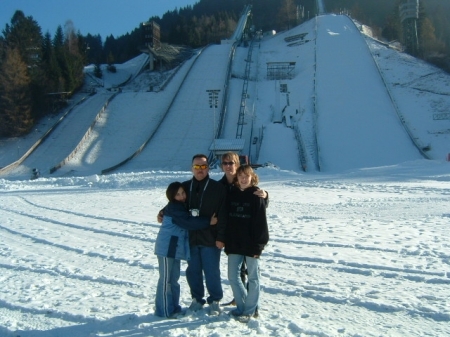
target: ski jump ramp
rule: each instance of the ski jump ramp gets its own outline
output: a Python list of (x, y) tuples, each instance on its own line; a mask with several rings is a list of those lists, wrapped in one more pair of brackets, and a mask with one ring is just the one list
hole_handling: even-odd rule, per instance
[(345, 170), (349, 168), (391, 165), (400, 162), (423, 158), (404, 128), (397, 114), (363, 37), (352, 21), (346, 16), (326, 15), (317, 17), (316, 66), (316, 89), (317, 101), (316, 114), (318, 135), (319, 160), (321, 171)]
[[(156, 169), (183, 170), (189, 169), (192, 157), (196, 153), (209, 153), (209, 147), (218, 127), (221, 108), (220, 103), (216, 108), (210, 106), (209, 90), (218, 90), (218, 102), (222, 102), (222, 96), (224, 92), (224, 84), (226, 80), (228, 62), (232, 45), (225, 44), (223, 45), (212, 45), (203, 51), (188, 74), (167, 114), (150, 141), (141, 153), (124, 166), (124, 170), (144, 170), (149, 168)], [(164, 152), (164, 156), (159, 155)]]

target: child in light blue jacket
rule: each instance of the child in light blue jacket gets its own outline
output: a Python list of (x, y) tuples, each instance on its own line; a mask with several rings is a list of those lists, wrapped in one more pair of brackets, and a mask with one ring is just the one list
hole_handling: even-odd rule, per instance
[(191, 216), (185, 205), (186, 194), (180, 182), (174, 182), (168, 185), (166, 192), (166, 196), (169, 201), (164, 210), (164, 214), (161, 227), (156, 239), (155, 248), (155, 253), (158, 257), (159, 271), (160, 276), (158, 282), (155, 303), (155, 315), (162, 317), (176, 317), (181, 311), (181, 306), (179, 305), (180, 293), (180, 286), (178, 282), (180, 275), (180, 266), (181, 260), (190, 260), (189, 235), (189, 230), (196, 230), (206, 228), (217, 223), (217, 219), (214, 214), (210, 219), (205, 217)]

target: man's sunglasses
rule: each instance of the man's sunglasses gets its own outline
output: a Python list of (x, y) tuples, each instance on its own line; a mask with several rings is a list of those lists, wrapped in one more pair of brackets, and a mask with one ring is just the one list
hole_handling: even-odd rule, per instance
[(231, 166), (235, 164), (235, 163), (231, 161), (232, 162), (222, 162), (222, 165), (227, 166)]
[(195, 164), (191, 166), (193, 167), (193, 168), (197, 170), (201, 169), (203, 170), (208, 168), (208, 165), (206, 164), (199, 165)]

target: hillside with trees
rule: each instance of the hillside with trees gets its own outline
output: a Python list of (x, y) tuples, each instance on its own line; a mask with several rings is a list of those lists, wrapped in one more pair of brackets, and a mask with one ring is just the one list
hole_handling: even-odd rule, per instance
[(53, 38), (48, 34), (42, 35), (40, 25), (30, 16), (26, 16), (22, 11), (17, 10), (11, 20), (11, 24), (7, 24), (0, 40), (0, 136), (9, 137), (19, 136), (28, 133), (38, 119), (56, 110), (61, 102), (81, 86), (84, 80), (83, 69), (85, 62), (82, 49), (83, 43), (83, 38), (75, 33), (73, 25), (69, 20), (63, 29), (60, 25)]
[[(450, 1), (434, 0), (419, 0), (419, 6), (418, 33), (419, 47), (418, 52), (412, 54), (438, 66), (450, 73), (450, 20), (448, 20), (448, 13), (450, 13)], [(390, 41), (397, 41), (404, 43), (403, 29), (400, 20), (399, 5), (406, 0), (324, 0), (325, 5), (328, 12), (341, 13), (345, 13), (362, 23), (371, 27), (378, 38)]]
[[(84, 80), (83, 69), (85, 65), (94, 64), (100, 69), (99, 65), (104, 63), (111, 64), (125, 62), (141, 53), (142, 35), (139, 21), (133, 31), (117, 38), (109, 36), (103, 41), (101, 36), (88, 34), (84, 36), (76, 32), (75, 25), (71, 20), (65, 22), (64, 27), (59, 26), (52, 37), (49, 32), (43, 35), (38, 22), (18, 9), (1, 33), (0, 41), (0, 137), (12, 137), (24, 135), (30, 131), (35, 123), (42, 117), (58, 110), (74, 92), (80, 88)], [(248, 1), (242, 0), (201, 0), (194, 5), (166, 12), (162, 18), (149, 16), (149, 21), (153, 20), (161, 26), (161, 41), (168, 44), (185, 45), (195, 48), (219, 41), (232, 35), (242, 12)], [(312, 15), (314, 0), (290, 0), (260, 0), (254, 8), (253, 16), (255, 25), (263, 29), (286, 29), (300, 23), (300, 19), (292, 14), (296, 9), (295, 4), (305, 3)], [(101, 70), (96, 75), (101, 76)]]
[[(0, 137), (12, 137), (26, 134), (41, 117), (57, 111), (72, 94), (80, 88), (84, 80), (83, 66), (91, 64), (96, 64), (97, 76), (101, 77), (100, 64), (122, 63), (140, 54), (143, 41), (140, 23), (136, 21), (136, 29), (117, 38), (110, 35), (103, 40), (101, 36), (88, 34), (84, 36), (76, 31), (75, 24), (70, 20), (59, 26), (53, 36), (48, 33), (43, 35), (38, 22), (18, 9), (1, 33), (0, 40)], [(218, 42), (231, 36), (245, 6), (249, 4), (253, 6), (249, 22), (256, 30), (267, 31), (271, 30), (280, 31), (287, 30), (308, 20), (316, 15), (316, 0), (200, 0), (194, 5), (168, 11), (161, 17), (149, 16), (148, 21), (155, 21), (161, 27), (161, 42), (174, 45), (183, 45), (195, 48)], [(419, 25), (419, 53), (415, 55), (450, 71), (450, 23), (445, 14), (450, 12), (450, 3), (439, 0), (421, 1)], [(396, 40), (402, 42), (403, 38), (399, 15), (398, 5), (403, 0), (324, 0), (327, 12), (346, 13), (362, 23), (372, 27), (378, 38), (389, 41)]]

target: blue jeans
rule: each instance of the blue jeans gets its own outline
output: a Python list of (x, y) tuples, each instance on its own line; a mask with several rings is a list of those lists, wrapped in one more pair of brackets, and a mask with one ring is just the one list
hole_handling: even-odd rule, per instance
[[(190, 258), (186, 272), (187, 281), (190, 288), (192, 298), (203, 304), (206, 302), (211, 303), (214, 301), (220, 301), (223, 296), (223, 291), (221, 283), (220, 268), (220, 262), (221, 250), (216, 247), (196, 246), (192, 246), (190, 249)], [(203, 299), (205, 295), (205, 290), (203, 282), (203, 274), (204, 274), (206, 286), (209, 296), (206, 301)]]
[(179, 305), (180, 293), (180, 286), (178, 282), (180, 275), (180, 260), (172, 258), (158, 256), (159, 272), (160, 277), (158, 281), (155, 302), (155, 316), (168, 317), (173, 314), (181, 311), (181, 306)]
[[(238, 315), (253, 315), (258, 305), (260, 292), (259, 271), (259, 258), (253, 258), (248, 256), (233, 254), (228, 254), (228, 277), (233, 293), (236, 302)], [(241, 267), (244, 260), (244, 257), (247, 265), (248, 279), (248, 291), (240, 279)]]

